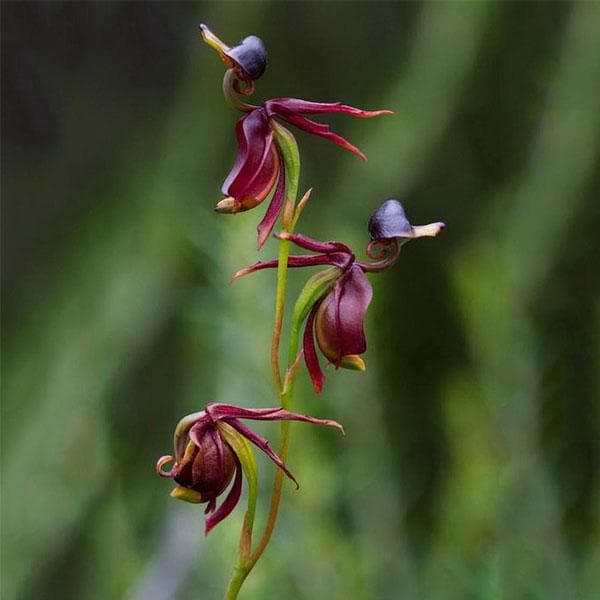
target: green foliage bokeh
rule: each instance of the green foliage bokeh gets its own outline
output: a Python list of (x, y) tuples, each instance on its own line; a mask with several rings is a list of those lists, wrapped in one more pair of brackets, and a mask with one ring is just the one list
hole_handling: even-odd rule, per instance
[[(289, 465), (302, 485), (297, 492), (288, 484), (275, 537), (241, 593), (243, 598), (351, 599), (442, 598), (595, 598), (600, 590), (600, 468), (598, 213), (600, 130), (600, 3), (391, 2), (61, 3), (2, 2), (2, 281), (3, 285), (2, 474), (2, 598), (220, 599), (235, 558), (242, 508), (204, 539), (201, 509), (170, 500), (168, 484), (154, 475), (155, 459), (169, 451), (176, 420), (212, 401), (267, 407), (275, 402), (268, 363), (275, 274), (266, 271), (229, 286), (230, 274), (256, 260), (255, 229), (263, 208), (229, 218), (211, 212), (234, 156), (234, 115), (220, 95), (223, 66), (199, 39), (195, 25), (202, 20), (231, 44), (251, 32), (265, 39), (271, 64), (257, 87), (257, 98), (288, 96), (394, 110), (397, 114), (370, 122), (335, 116), (327, 120), (368, 154), (368, 164), (320, 139), (298, 133), (302, 161), (301, 190), (315, 188), (299, 227), (305, 234), (365, 248), (367, 216), (387, 197), (399, 198), (413, 223), (447, 222), (443, 237), (408, 244), (394, 270), (372, 278), (375, 292), (368, 319), (367, 372), (328, 371), (324, 394), (316, 399), (303, 373), (296, 409), (344, 423), (348, 437), (294, 424)], [(273, 469), (259, 457), (261, 500), (258, 527), (263, 523)], [(291, 273), (291, 293), (298, 292), (307, 274)], [(277, 426), (258, 426), (277, 445)], [(260, 256), (275, 256), (275, 244), (269, 241)]]

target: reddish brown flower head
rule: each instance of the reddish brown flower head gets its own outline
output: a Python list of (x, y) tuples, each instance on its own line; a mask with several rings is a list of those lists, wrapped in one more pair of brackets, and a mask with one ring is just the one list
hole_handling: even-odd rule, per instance
[[(293, 98), (276, 98), (265, 102), (260, 106), (237, 102), (236, 106), (247, 113), (236, 124), (237, 153), (234, 164), (222, 187), (222, 192), (226, 197), (217, 204), (215, 211), (223, 213), (233, 213), (245, 211), (255, 207), (273, 193), (272, 199), (263, 219), (258, 226), (258, 247), (262, 246), (270, 234), (282, 208), (285, 192), (285, 175), (281, 153), (270, 124), (273, 119), (279, 119), (309, 133), (325, 138), (365, 160), (365, 155), (346, 139), (331, 131), (328, 125), (313, 121), (303, 115), (329, 113), (342, 113), (361, 118), (369, 118), (392, 113), (388, 110), (367, 111), (337, 102), (333, 103), (312, 102)], [(228, 85), (232, 85), (236, 92), (249, 96), (254, 90), (254, 82), (262, 73), (267, 62), (265, 49), (261, 40), (255, 36), (250, 36), (233, 48), (228, 47), (204, 25), (199, 25), (204, 40), (215, 49), (228, 67), (232, 69), (236, 77), (226, 86), (226, 95), (231, 93)], [(240, 87), (238, 79), (244, 83), (244, 88)]]
[[(444, 227), (443, 222), (420, 226), (413, 226), (408, 222), (401, 204), (396, 200), (388, 200), (375, 211), (369, 221), (369, 230), (372, 240), (367, 249), (367, 254), (374, 262), (359, 262), (349, 247), (340, 242), (321, 242), (300, 234), (279, 234), (280, 238), (289, 240), (298, 246), (317, 254), (309, 255), (292, 255), (288, 257), (288, 267), (294, 268), (321, 265), (330, 265), (338, 269), (339, 274), (331, 279), (331, 284), (315, 302), (307, 318), (303, 341), (304, 358), (315, 390), (320, 393), (325, 379), (316, 350), (317, 345), (325, 357), (337, 368), (341, 367), (364, 371), (364, 362), (360, 356), (366, 351), (367, 344), (364, 332), (364, 321), (367, 309), (372, 298), (372, 288), (364, 273), (384, 271), (397, 261), (401, 245), (409, 240), (425, 236), (436, 236)], [(236, 273), (233, 280), (258, 270), (278, 267), (278, 260), (258, 262)], [(375, 244), (382, 247), (378, 253), (374, 253)]]
[[(241, 419), (264, 420), (294, 420), (320, 425), (332, 426), (344, 431), (339, 423), (298, 414), (279, 408), (251, 409), (216, 403), (207, 405), (204, 410), (184, 417), (176, 427), (174, 439), (175, 455), (162, 456), (155, 465), (159, 476), (173, 478), (178, 485), (171, 493), (173, 497), (194, 503), (207, 503), (205, 513), (210, 515), (206, 521), (205, 534), (231, 513), (239, 501), (242, 484), (242, 470), (239, 457), (225, 439), (222, 427), (230, 427), (261, 450), (297, 484), (296, 480), (280, 458), (271, 448), (267, 440), (245, 425)], [(217, 509), (216, 500), (226, 489), (233, 478), (233, 483), (227, 496)], [(163, 465), (175, 461), (170, 471), (163, 471)]]

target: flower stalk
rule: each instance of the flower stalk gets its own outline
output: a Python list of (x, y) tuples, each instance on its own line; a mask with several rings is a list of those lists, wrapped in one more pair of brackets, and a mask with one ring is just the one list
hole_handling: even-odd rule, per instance
[[(156, 464), (157, 475), (174, 480), (177, 485), (171, 494), (175, 498), (206, 506), (205, 534), (209, 532), (233, 511), (240, 499), (244, 479), (247, 487), (247, 504), (239, 540), (237, 560), (224, 600), (235, 600), (245, 580), (271, 540), (280, 507), (284, 475), (298, 485), (286, 464), (290, 442), (290, 420), (344, 429), (339, 423), (291, 412), (300, 364), (305, 363), (316, 393), (321, 393), (325, 377), (320, 365), (317, 350), (336, 368), (364, 370), (366, 365), (361, 357), (367, 347), (364, 326), (365, 315), (372, 297), (372, 288), (366, 275), (386, 270), (396, 263), (402, 245), (411, 239), (436, 236), (444, 227), (443, 222), (412, 227), (397, 199), (387, 200), (373, 214), (369, 222), (370, 243), (365, 251), (370, 261), (360, 262), (352, 249), (342, 242), (321, 242), (294, 231), (311, 195), (312, 188), (297, 202), (300, 171), (300, 157), (295, 137), (281, 122), (327, 140), (365, 160), (365, 155), (346, 139), (331, 130), (327, 124), (312, 120), (305, 115), (341, 114), (365, 119), (393, 113), (388, 110), (365, 110), (337, 102), (316, 102), (292, 98), (275, 98), (256, 105), (245, 102), (255, 91), (255, 82), (267, 69), (268, 57), (263, 41), (251, 34), (231, 48), (202, 24), (199, 30), (205, 42), (215, 50), (227, 68), (223, 81), (223, 91), (226, 102), (242, 114), (235, 126), (237, 151), (234, 163), (221, 188), (224, 197), (216, 204), (215, 211), (224, 215), (253, 210), (268, 199), (267, 209), (257, 227), (257, 247), (261, 249), (280, 219), (277, 258), (258, 262), (237, 272), (232, 280), (261, 269), (277, 269), (273, 329), (270, 353), (271, 370), (279, 404), (276, 408), (246, 408), (230, 404), (207, 404), (204, 409), (181, 419), (174, 432), (174, 454), (161, 457)], [(255, 545), (253, 540), (258, 480), (254, 448), (261, 450), (277, 467), (264, 531)], [(310, 277), (299, 295), (292, 312), (287, 357), (282, 361), (281, 342), (285, 311), (288, 268), (320, 266), (322, 270)], [(250, 428), (244, 420), (281, 421), (279, 454), (273, 451), (268, 441)], [(290, 255), (290, 243), (312, 254)]]

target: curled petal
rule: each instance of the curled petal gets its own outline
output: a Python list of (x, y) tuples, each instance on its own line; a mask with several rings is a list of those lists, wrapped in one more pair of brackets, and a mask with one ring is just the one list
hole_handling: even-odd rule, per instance
[(307, 320), (304, 333), (303, 342), (303, 352), (306, 366), (314, 388), (317, 394), (321, 393), (324, 383), (325, 377), (319, 362), (314, 340), (314, 322), (316, 313), (321, 303), (317, 302), (314, 306)]
[(163, 465), (167, 464), (174, 461), (174, 456), (166, 455), (159, 458), (156, 464), (155, 469), (157, 474), (162, 477), (169, 478), (173, 477), (175, 475), (177, 468), (177, 463), (174, 464), (171, 470), (165, 471), (162, 469)]
[(240, 499), (242, 486), (242, 470), (239, 460), (235, 456), (236, 464), (236, 470), (233, 484), (226, 498), (217, 510), (206, 519), (205, 528), (205, 535), (207, 535), (212, 529), (232, 512)]
[(183, 457), (188, 443), (189, 432), (192, 427), (198, 423), (203, 422), (207, 422), (206, 411), (200, 411), (186, 416), (179, 421), (176, 427), (174, 435), (174, 439), (175, 455), (177, 462), (181, 463)]
[(398, 258), (402, 244), (397, 237), (391, 239), (373, 240), (368, 245), (366, 251), (367, 256), (375, 261), (367, 263), (358, 261), (355, 263), (365, 272), (377, 272), (385, 270), (393, 265)]

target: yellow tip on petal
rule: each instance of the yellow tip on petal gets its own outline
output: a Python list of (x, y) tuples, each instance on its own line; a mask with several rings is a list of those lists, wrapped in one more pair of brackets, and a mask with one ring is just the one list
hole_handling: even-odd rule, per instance
[(358, 355), (347, 355), (342, 357), (340, 367), (352, 370), (364, 371), (367, 368), (362, 358)]
[(224, 54), (228, 52), (232, 49), (228, 46), (214, 34), (210, 30), (204, 23), (199, 25), (200, 32), (204, 42), (217, 51), (221, 58), (228, 66), (232, 66), (232, 61)]
[(218, 203), (214, 209), (216, 212), (224, 214), (229, 214), (237, 212), (237, 201), (232, 197), (227, 197), (222, 200)]
[(196, 504), (204, 502), (200, 493), (194, 490), (180, 486), (178, 486), (172, 490), (170, 496), (177, 499)]
[(445, 228), (445, 224), (441, 222), (440, 222), (419, 226), (413, 226), (414, 237), (434, 237), (438, 235)]

